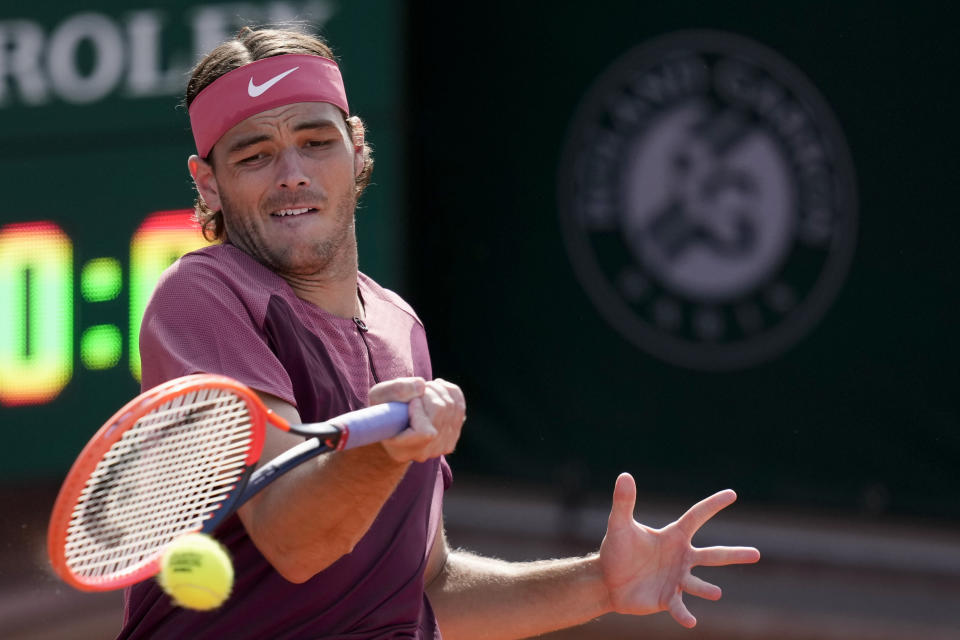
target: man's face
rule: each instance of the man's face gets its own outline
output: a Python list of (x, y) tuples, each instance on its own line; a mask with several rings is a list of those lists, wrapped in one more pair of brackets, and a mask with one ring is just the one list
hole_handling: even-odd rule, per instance
[(222, 209), (229, 241), (278, 273), (305, 276), (344, 266), (341, 260), (355, 261), (354, 209), (356, 205), (355, 178), (362, 166), (340, 111), (329, 103), (309, 102), (282, 106), (250, 117), (231, 128), (215, 145), (212, 152), (212, 166), (191, 157), (191, 166), (200, 192), (211, 209)]

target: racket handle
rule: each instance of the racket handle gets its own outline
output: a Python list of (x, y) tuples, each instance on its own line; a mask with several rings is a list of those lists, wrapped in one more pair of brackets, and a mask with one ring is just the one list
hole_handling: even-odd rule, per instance
[(388, 439), (398, 434), (408, 426), (409, 419), (407, 403), (397, 402), (391, 402), (376, 405), (341, 415), (330, 421), (335, 425), (344, 429), (345, 433), (341, 438), (338, 449), (349, 449), (363, 446)]

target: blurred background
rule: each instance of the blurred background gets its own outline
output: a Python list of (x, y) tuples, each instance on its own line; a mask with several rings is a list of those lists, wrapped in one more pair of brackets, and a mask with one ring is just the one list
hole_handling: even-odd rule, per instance
[(86, 3), (4, 4), (0, 10), (0, 423), (0, 638), (109, 638), (119, 629), (120, 595), (78, 594), (49, 571), (43, 546), (47, 518), (61, 478), (91, 433), (140, 387), (136, 341), (140, 314), (161, 270), (203, 242), (188, 218), (193, 196), (185, 161), (193, 146), (181, 94), (188, 69), (202, 54), (246, 25), (299, 19), (329, 39), (340, 59), (353, 110), (365, 120), (377, 157), (374, 181), (357, 210), (362, 270), (411, 301), (427, 327), (436, 375), (459, 382), (468, 397), (470, 418), (456, 454), (445, 516), (452, 544), (514, 560), (590, 552), (602, 538), (613, 481), (622, 470), (634, 473), (640, 488), (637, 516), (645, 524), (661, 527), (710, 492), (733, 486), (741, 500), (698, 535), (697, 544), (751, 544), (765, 555), (759, 566), (697, 572), (725, 587), (720, 603), (687, 601), (701, 624), (684, 631), (663, 614), (640, 619), (609, 616), (555, 638), (960, 638), (960, 431), (958, 421), (957, 207), (952, 198), (958, 173), (957, 11), (947, 3), (709, 2), (383, 2), (338, 0), (138, 3), (100, 0)]

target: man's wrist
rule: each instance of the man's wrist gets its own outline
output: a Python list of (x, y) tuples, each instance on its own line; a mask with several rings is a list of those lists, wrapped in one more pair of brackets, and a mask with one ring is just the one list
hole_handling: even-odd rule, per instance
[(601, 616), (614, 611), (613, 601), (608, 587), (605, 578), (599, 552), (594, 552), (585, 557), (584, 561), (587, 566), (585, 577), (590, 583), (590, 591), (592, 595), (592, 599), (597, 603), (598, 611), (595, 617)]

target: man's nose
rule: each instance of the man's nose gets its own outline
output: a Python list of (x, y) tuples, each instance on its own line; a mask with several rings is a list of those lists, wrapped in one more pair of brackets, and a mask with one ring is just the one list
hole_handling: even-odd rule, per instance
[(296, 148), (288, 148), (280, 152), (277, 164), (277, 175), (278, 185), (282, 188), (289, 188), (293, 189), (310, 186), (310, 178), (306, 171), (304, 160)]

